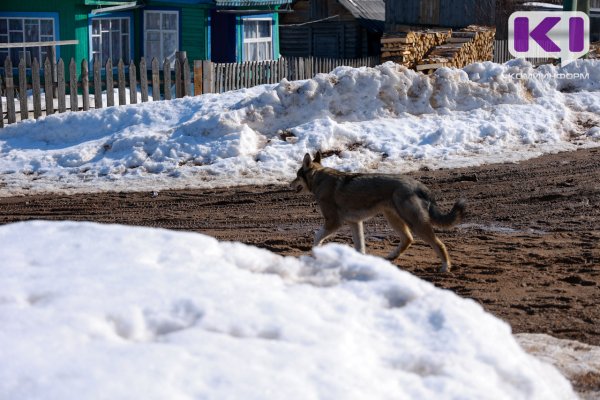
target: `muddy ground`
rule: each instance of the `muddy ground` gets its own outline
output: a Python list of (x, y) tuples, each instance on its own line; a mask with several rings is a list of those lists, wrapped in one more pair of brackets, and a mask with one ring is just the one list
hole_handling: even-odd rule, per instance
[[(510, 323), (515, 332), (544, 333), (600, 346), (600, 148), (545, 156), (517, 164), (501, 164), (454, 170), (421, 171), (410, 174), (430, 186), (437, 195), (442, 209), (447, 210), (458, 196), (468, 199), (468, 217), (459, 227), (438, 233), (446, 244), (453, 261), (453, 272), (445, 274), (438, 273), (439, 263), (432, 249), (419, 240), (394, 264), (438, 286), (479, 302), (485, 309)], [(239, 241), (268, 249), (283, 255), (301, 255), (310, 251), (314, 233), (322, 219), (311, 197), (297, 195), (283, 186), (267, 186), (211, 190), (164, 191), (154, 195), (150, 193), (111, 193), (76, 195), (39, 195), (27, 197), (0, 198), (0, 224), (31, 219), (82, 220), (147, 226), (201, 232), (223, 240)], [(366, 224), (367, 251), (379, 255), (387, 254), (395, 246), (396, 238), (383, 219), (377, 218)], [(349, 230), (344, 229), (335, 240), (350, 243)]]

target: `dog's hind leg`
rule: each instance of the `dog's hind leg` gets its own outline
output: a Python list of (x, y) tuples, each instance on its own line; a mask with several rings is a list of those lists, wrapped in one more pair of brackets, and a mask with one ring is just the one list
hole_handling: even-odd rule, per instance
[(363, 225), (362, 221), (354, 223), (349, 223), (351, 229), (355, 250), (363, 254), (366, 252)]
[(414, 227), (415, 233), (433, 248), (442, 262), (441, 272), (449, 272), (451, 268), (451, 264), (446, 247), (436, 235), (431, 225), (423, 223), (418, 226)]
[(393, 211), (385, 211), (384, 214), (387, 220), (392, 227), (395, 231), (400, 237), (400, 242), (397, 248), (388, 254), (386, 257), (387, 260), (393, 261), (409, 248), (413, 241), (412, 235), (408, 227), (404, 221)]
[(314, 247), (320, 246), (324, 241), (335, 234), (341, 225), (337, 220), (330, 219), (326, 219), (324, 226), (316, 232), (314, 243)]

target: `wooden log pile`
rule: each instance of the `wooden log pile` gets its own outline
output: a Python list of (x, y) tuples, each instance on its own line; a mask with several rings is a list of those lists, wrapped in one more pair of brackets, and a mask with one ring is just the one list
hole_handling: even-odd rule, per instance
[(420, 60), (433, 48), (445, 42), (451, 35), (451, 29), (431, 29), (427, 30), (402, 32), (384, 34), (381, 40), (381, 58), (382, 62), (389, 61), (393, 61), (410, 68), (415, 68), (416, 64)]
[(495, 32), (495, 28), (482, 26), (472, 25), (458, 31), (452, 32), (451, 36), (445, 43), (438, 45), (431, 49), (427, 55), (417, 62), (416, 70), (434, 70), (445, 66), (452, 67), (461, 68), (473, 62), (486, 61), (492, 60)]

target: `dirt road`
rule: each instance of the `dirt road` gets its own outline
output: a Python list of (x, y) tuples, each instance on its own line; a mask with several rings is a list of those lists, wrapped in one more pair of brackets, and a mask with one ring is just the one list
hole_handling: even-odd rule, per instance
[[(398, 266), (442, 287), (479, 302), (485, 309), (510, 323), (515, 332), (547, 333), (560, 338), (568, 338), (600, 346), (600, 148), (546, 156), (517, 164), (504, 164), (456, 170), (422, 171), (411, 174), (428, 185), (437, 193), (442, 209), (447, 210), (459, 195), (469, 200), (468, 217), (459, 227), (439, 233), (449, 250), (454, 266), (453, 273), (438, 274), (438, 262), (432, 249), (419, 240), (396, 262)], [(66, 196), (50, 195), (0, 199), (0, 223), (36, 219), (67, 219), (138, 225), (201, 232), (223, 240), (239, 241), (268, 249), (283, 255), (300, 255), (310, 251), (314, 231), (322, 221), (311, 197), (297, 195), (283, 187), (268, 186), (212, 190), (167, 191), (158, 193), (109, 193)], [(379, 218), (366, 224), (367, 251), (379, 255), (389, 253), (397, 239), (383, 220)], [(350, 243), (350, 234), (346, 228), (336, 240)]]

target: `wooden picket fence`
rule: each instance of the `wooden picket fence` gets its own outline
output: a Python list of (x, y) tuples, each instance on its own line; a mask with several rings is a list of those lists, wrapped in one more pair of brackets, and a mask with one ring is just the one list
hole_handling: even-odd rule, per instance
[(237, 63), (212, 63), (208, 67), (212, 69), (209, 80), (205, 82), (205, 87), (210, 87), (211, 91), (219, 93), (232, 90), (264, 84), (271, 84), (279, 82), (283, 79), (294, 80), (310, 79), (319, 73), (327, 73), (340, 66), (359, 67), (372, 67), (378, 65), (380, 61), (379, 56), (372, 56), (355, 59), (341, 59), (306, 57), (283, 57), (278, 60), (268, 61)]
[(369, 57), (357, 59), (327, 59), (308, 57), (282, 58), (275, 61), (235, 63), (215, 63), (205, 60), (194, 61), (192, 70), (187, 59), (176, 58), (173, 69), (168, 59), (159, 65), (158, 60), (153, 59), (148, 70), (145, 58), (136, 65), (133, 61), (126, 66), (121, 59), (115, 67), (110, 59), (103, 65), (96, 59), (92, 65), (91, 77), (88, 60), (81, 60), (79, 75), (76, 63), (72, 58), (66, 71), (62, 58), (55, 65), (47, 58), (42, 68), (35, 58), (29, 68), (23, 59), (19, 62), (17, 76), (14, 76), (12, 61), (7, 57), (4, 66), (4, 76), (0, 75), (0, 127), (31, 118), (36, 119), (44, 115), (69, 111), (84, 111), (106, 107), (138, 103), (138, 93), (141, 102), (172, 99), (172, 86), (175, 86), (174, 97), (179, 98), (194, 94), (217, 93), (271, 83), (276, 83), (285, 78), (289, 80), (309, 79), (318, 73), (329, 72), (339, 66), (376, 66), (379, 62), (379, 57)]

